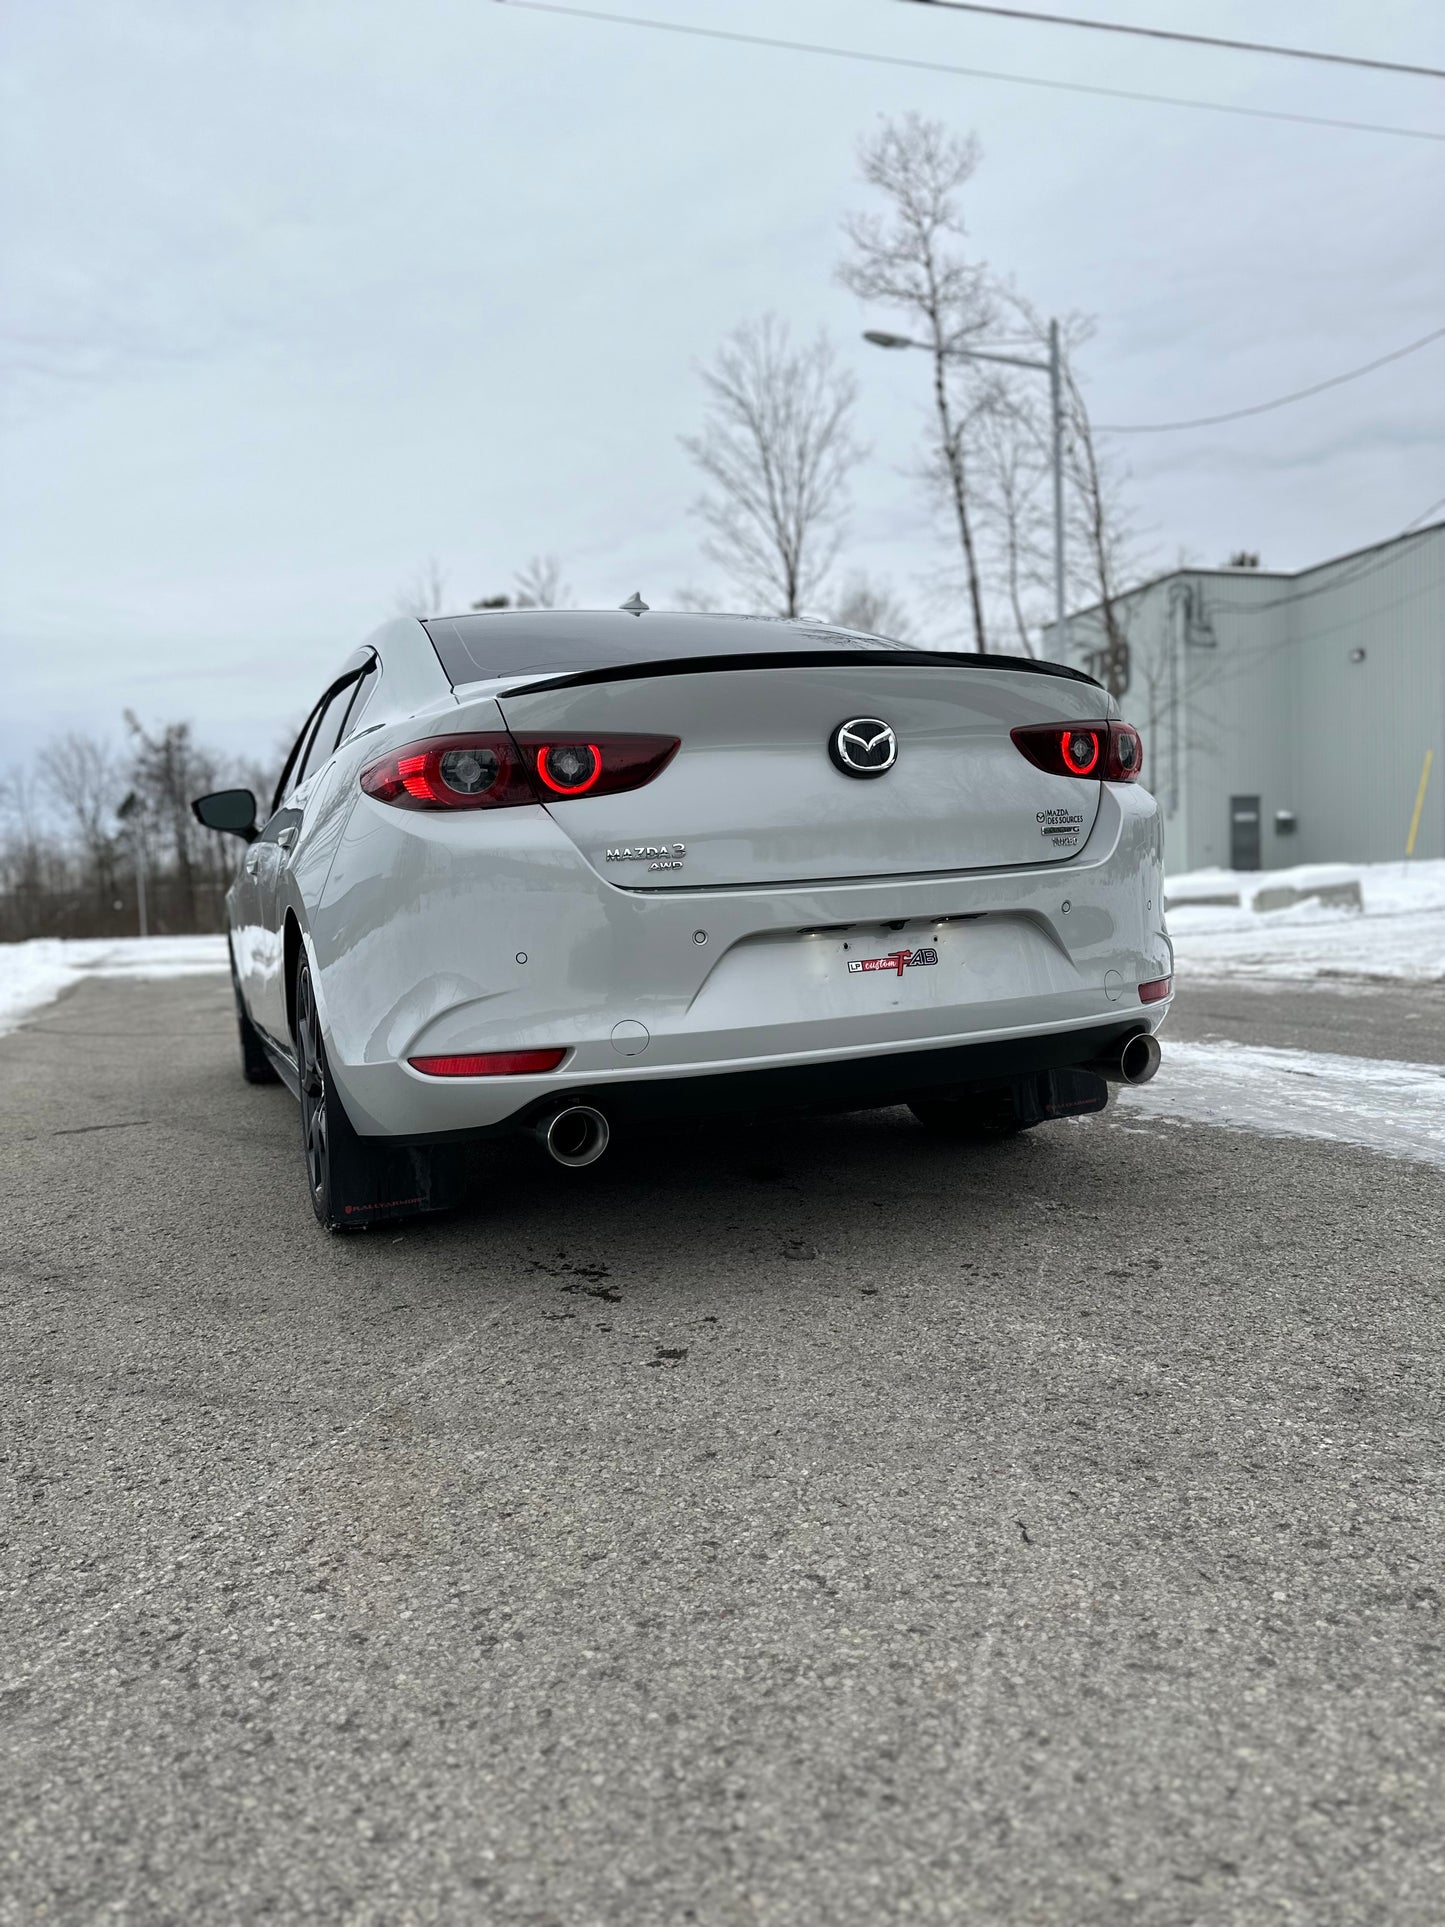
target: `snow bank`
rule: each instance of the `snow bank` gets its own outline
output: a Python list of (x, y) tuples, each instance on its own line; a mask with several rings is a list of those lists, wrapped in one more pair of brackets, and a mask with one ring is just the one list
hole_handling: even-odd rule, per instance
[(1353, 1144), (1385, 1156), (1413, 1160), (1445, 1168), (1445, 1068), (1323, 1053), (1222, 1044), (1173, 1043), (1166, 1040), (1163, 1062), (1155, 1079), (1147, 1085), (1117, 1092), (1118, 1117), (1179, 1119), (1268, 1135), (1299, 1136)]
[[(1177, 976), (1303, 980), (1333, 977), (1380, 981), (1445, 981), (1445, 860), (1412, 863), (1311, 865), (1269, 872), (1202, 870), (1166, 879), (1167, 925), (1175, 945)], [(1248, 906), (1256, 889), (1286, 887), (1302, 890), (1353, 883), (1359, 887), (1363, 909), (1331, 906), (1308, 900), (1261, 915)], [(1238, 906), (1199, 900), (1238, 896)]]
[(147, 979), (227, 971), (228, 963), (224, 936), (81, 940), (41, 939), (15, 944), (0, 944), (0, 1036), (15, 1028), (29, 1015), (87, 976)]

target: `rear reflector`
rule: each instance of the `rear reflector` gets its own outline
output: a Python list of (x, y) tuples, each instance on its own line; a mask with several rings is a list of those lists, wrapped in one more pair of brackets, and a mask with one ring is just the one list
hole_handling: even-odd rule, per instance
[(1159, 1002), (1170, 995), (1172, 980), (1169, 976), (1161, 979), (1142, 984), (1138, 988), (1139, 1001), (1144, 1004)]
[(472, 1077), (526, 1074), (551, 1071), (561, 1063), (566, 1053), (564, 1048), (545, 1049), (473, 1055), (444, 1055), (413, 1057), (408, 1060), (412, 1068), (430, 1076), (447, 1077)]

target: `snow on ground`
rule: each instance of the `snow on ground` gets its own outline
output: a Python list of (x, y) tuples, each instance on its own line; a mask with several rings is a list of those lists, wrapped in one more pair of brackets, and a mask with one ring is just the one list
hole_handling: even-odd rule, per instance
[(87, 976), (142, 979), (227, 971), (225, 938), (216, 936), (81, 940), (39, 939), (13, 944), (0, 944), (0, 1036), (18, 1027), (25, 1018)]
[[(1381, 981), (1445, 981), (1445, 861), (1303, 866), (1290, 870), (1242, 873), (1206, 869), (1166, 879), (1167, 925), (1176, 948), (1176, 976), (1294, 981), (1339, 978)], [(1350, 882), (1360, 885), (1362, 911), (1307, 901), (1274, 912), (1257, 913), (1248, 907), (1255, 890), (1288, 886), (1303, 890)], [(1239, 907), (1189, 900), (1238, 893)]]
[(1264, 1134), (1327, 1139), (1356, 1145), (1385, 1156), (1413, 1160), (1445, 1168), (1445, 1068), (1306, 1051), (1250, 1047), (1234, 1044), (1166, 1043), (1162, 1066), (1151, 1084), (1117, 1091), (1118, 1116), (1190, 1121)]

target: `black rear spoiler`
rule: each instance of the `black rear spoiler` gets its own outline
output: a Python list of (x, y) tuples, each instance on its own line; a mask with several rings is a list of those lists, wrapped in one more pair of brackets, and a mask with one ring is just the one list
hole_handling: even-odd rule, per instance
[(498, 692), (505, 699), (543, 691), (634, 679), (722, 671), (843, 665), (877, 667), (894, 665), (959, 667), (969, 669), (993, 669), (1059, 677), (1102, 689), (1104, 685), (1080, 670), (1046, 661), (1004, 654), (892, 649), (793, 650), (763, 653), (743, 652), (621, 664), (553, 675)]

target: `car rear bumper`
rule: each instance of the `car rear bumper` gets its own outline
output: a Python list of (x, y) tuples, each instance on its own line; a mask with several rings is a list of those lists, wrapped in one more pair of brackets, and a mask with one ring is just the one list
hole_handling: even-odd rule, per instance
[(568, 1062), (546, 1075), (484, 1078), (430, 1078), (401, 1065), (351, 1067), (336, 1079), (358, 1131), (421, 1140), (482, 1136), (519, 1130), (567, 1104), (590, 1103), (615, 1121), (869, 1108), (905, 1101), (916, 1094), (976, 1091), (1053, 1069), (1078, 1068), (1103, 1056), (1134, 1032), (1156, 1030), (1168, 1005), (1157, 1005), (1061, 1027), (949, 1038), (926, 1045), (793, 1055), (731, 1064), (725, 1068), (636, 1066), (589, 1073)]
[[(543, 1110), (584, 1095), (618, 1116), (882, 1103), (919, 1089), (1000, 1079), (1083, 1062), (1128, 1029), (1157, 1030), (1169, 1005), (1138, 1003), (1138, 985), (1170, 974), (1157, 808), (1146, 792), (1107, 786), (1092, 836), (1071, 861), (1044, 867), (762, 889), (652, 892), (617, 888), (593, 876), (541, 809), (498, 811), (489, 848), (477, 850), (474, 825), (359, 804), (309, 930), (331, 1073), (356, 1127), (363, 1135), (442, 1136), (517, 1127)], [(563, 1047), (559, 1069), (539, 1076), (436, 1078), (412, 1069), (410, 1057)]]

